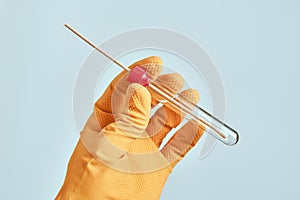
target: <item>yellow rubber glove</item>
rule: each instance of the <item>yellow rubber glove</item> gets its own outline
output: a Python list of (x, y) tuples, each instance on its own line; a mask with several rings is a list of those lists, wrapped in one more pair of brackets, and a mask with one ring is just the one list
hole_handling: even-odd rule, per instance
[[(88, 120), (81, 134), (81, 136), (69, 162), (66, 177), (63, 185), (56, 198), (58, 200), (128, 200), (155, 200), (159, 199), (163, 187), (170, 173), (175, 166), (197, 142), (204, 132), (204, 127), (197, 126), (189, 122), (177, 131), (164, 147), (161, 146), (162, 141), (169, 132), (180, 124), (183, 119), (179, 113), (172, 110), (166, 105), (158, 109), (150, 119), (150, 114), (151, 108), (158, 104), (159, 97), (154, 94), (151, 90), (136, 83), (128, 83), (127, 79), (128, 73), (124, 71), (114, 79), (100, 98), (95, 104), (94, 111)], [(158, 76), (162, 69), (162, 62), (160, 58), (153, 56), (134, 63), (128, 68), (132, 68), (138, 65), (144, 68), (148, 73), (154, 77)], [(159, 76), (159, 79), (177, 91), (182, 89), (184, 82), (183, 78), (178, 74), (165, 74)], [(197, 91), (192, 89), (188, 89), (180, 93), (191, 101), (195, 103), (199, 102), (199, 95)]]

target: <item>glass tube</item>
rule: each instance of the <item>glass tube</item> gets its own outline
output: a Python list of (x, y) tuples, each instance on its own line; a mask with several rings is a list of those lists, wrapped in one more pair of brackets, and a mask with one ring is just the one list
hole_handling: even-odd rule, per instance
[[(182, 116), (193, 123), (202, 125), (205, 127), (205, 131), (220, 141), (227, 145), (233, 145), (237, 143), (239, 139), (238, 133), (233, 129), (209, 113), (199, 106), (193, 103), (183, 96), (175, 93), (172, 89), (158, 79), (153, 79), (150, 75), (145, 72), (140, 76), (140, 80), (151, 88), (152, 90), (166, 101), (161, 101), (162, 104), (168, 102), (168, 106), (172, 109), (179, 112)], [(65, 24), (66, 27), (83, 40), (99, 52), (105, 56), (116, 64), (123, 69), (131, 73), (131, 70), (124, 66), (117, 60), (112, 57), (107, 53), (98, 47), (82, 35), (69, 25)]]

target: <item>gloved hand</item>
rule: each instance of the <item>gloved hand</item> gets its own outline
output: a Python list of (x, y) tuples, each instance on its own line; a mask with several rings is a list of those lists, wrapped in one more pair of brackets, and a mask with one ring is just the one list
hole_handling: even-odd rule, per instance
[[(155, 200), (159, 199), (161, 192), (166, 181), (173, 168), (187, 153), (196, 143), (202, 135), (205, 129), (190, 122), (187, 123), (174, 134), (164, 147), (161, 146), (162, 141), (169, 132), (180, 124), (183, 119), (178, 112), (170, 108), (167, 104), (158, 109), (150, 119), (150, 112), (153, 107), (158, 104), (159, 96), (155, 95), (150, 89), (136, 83), (130, 83), (127, 81), (128, 73), (124, 71), (113, 80), (104, 93), (97, 101), (94, 107), (94, 111), (88, 120), (81, 134), (81, 136), (69, 162), (66, 177), (63, 185), (56, 199), (61, 200), (71, 199), (76, 200), (103, 200), (107, 199), (118, 200)], [(158, 76), (162, 69), (162, 62), (160, 58), (153, 56), (134, 63), (128, 68), (132, 68), (138, 65), (144, 68), (148, 73), (154, 77)], [(159, 76), (159, 79), (170, 86), (173, 90), (178, 91), (182, 89), (184, 82), (182, 77), (178, 74), (165, 74)], [(188, 89), (180, 93), (194, 103), (199, 102), (199, 95), (197, 91), (192, 89)]]

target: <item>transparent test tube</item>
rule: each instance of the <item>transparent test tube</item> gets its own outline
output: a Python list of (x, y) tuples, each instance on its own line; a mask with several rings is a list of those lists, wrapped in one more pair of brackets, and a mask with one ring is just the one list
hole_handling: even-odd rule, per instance
[(118, 61), (112, 57), (104, 51), (100, 49), (94, 44), (79, 33), (69, 25), (65, 24), (66, 27), (83, 40), (99, 52), (105, 56), (123, 69), (129, 72), (130, 74), (127, 81), (139, 83), (145, 86), (149, 86), (152, 90), (166, 101), (161, 101), (162, 104), (168, 102), (168, 106), (172, 109), (178, 110), (181, 115), (188, 120), (196, 124), (202, 125), (206, 128), (205, 131), (223, 143), (227, 145), (233, 145), (237, 143), (239, 139), (238, 133), (232, 128), (215, 117), (205, 110), (199, 106), (193, 103), (183, 96), (175, 93), (172, 89), (158, 79), (154, 79), (141, 67), (137, 66), (132, 69), (131, 70), (124, 66)]

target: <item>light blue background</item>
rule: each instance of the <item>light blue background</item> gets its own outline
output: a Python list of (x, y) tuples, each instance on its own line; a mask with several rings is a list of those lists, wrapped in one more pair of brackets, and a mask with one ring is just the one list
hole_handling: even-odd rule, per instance
[(300, 199), (299, 181), (300, 175), (299, 114), (300, 109), (299, 78), (300, 68), (299, 54), (300, 50), (299, 1), (294, 0), (244, 1), (239, 0), (183, 1), (177, 3), (171, 1), (34, 1), (0, 1), (1, 26), (0, 39), (0, 84), (1, 90), (0, 135), (0, 199), (54, 199), (63, 181), (68, 160), (78, 139), (72, 113), (72, 97), (73, 87), (82, 62), (92, 50), (85, 43), (76, 41), (62, 25), (67, 22), (89, 36), (94, 41), (100, 43), (111, 36), (134, 28), (151, 26), (173, 29), (189, 36), (204, 46), (216, 64), (224, 83), (227, 98), (226, 121), (241, 132), (241, 141), (237, 146), (229, 147), (219, 144), (208, 158), (199, 162), (195, 156), (197, 152), (193, 151), (172, 173), (163, 191), (162, 199), (268, 199), (276, 200), (287, 199)]

